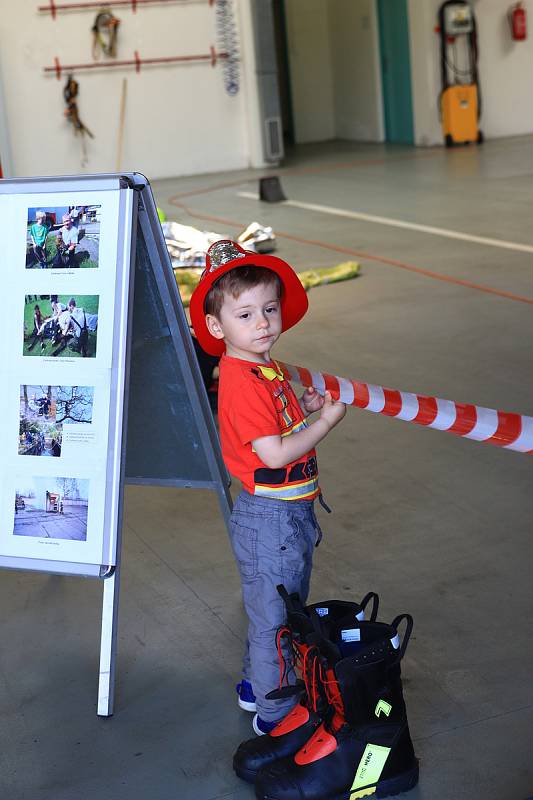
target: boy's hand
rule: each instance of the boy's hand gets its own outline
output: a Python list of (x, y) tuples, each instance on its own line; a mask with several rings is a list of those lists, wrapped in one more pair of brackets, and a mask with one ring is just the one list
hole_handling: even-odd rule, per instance
[(346, 411), (346, 405), (340, 401), (333, 401), (330, 391), (326, 391), (324, 396), (320, 418), (325, 420), (330, 429), (340, 422), (345, 415)]
[(304, 411), (308, 414), (318, 411), (324, 406), (324, 397), (320, 395), (314, 387), (307, 387), (301, 399)]

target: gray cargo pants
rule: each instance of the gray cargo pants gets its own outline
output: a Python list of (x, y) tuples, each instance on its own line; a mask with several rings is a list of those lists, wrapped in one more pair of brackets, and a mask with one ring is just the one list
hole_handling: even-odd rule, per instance
[(276, 641), (276, 631), (286, 621), (285, 606), (275, 586), (282, 583), (289, 593), (297, 592), (304, 603), (308, 595), (313, 553), (322, 536), (315, 514), (312, 501), (287, 501), (254, 496), (242, 490), (235, 504), (230, 520), (230, 536), (241, 579), (243, 600), (249, 621), (248, 634), (243, 663), (243, 677), (252, 684), (259, 716), (266, 721), (280, 720), (296, 702), (295, 698), (280, 700), (267, 700), (264, 695), (279, 686), (279, 665)]

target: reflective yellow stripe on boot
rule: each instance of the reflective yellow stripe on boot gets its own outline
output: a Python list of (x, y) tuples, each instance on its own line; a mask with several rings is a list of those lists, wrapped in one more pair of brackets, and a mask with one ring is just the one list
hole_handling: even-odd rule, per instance
[(382, 772), (391, 749), (387, 747), (368, 743), (359, 763), (351, 789), (350, 800), (355, 800), (370, 796), (376, 792), (376, 785)]

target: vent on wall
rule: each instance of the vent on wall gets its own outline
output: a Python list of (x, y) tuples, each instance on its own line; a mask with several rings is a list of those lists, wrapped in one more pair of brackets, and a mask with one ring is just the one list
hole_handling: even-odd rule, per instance
[(281, 122), (280, 117), (275, 117), (265, 118), (265, 131), (266, 135), (265, 139), (266, 149), (266, 159), (274, 161), (280, 160), (283, 156), (283, 140)]

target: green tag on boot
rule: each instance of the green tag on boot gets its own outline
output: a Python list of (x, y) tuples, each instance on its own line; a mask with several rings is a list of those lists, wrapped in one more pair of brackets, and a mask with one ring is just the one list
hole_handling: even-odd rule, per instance
[(387, 747), (368, 743), (359, 763), (351, 789), (350, 800), (355, 800), (372, 795), (376, 789), (376, 785), (382, 772), (391, 749)]

